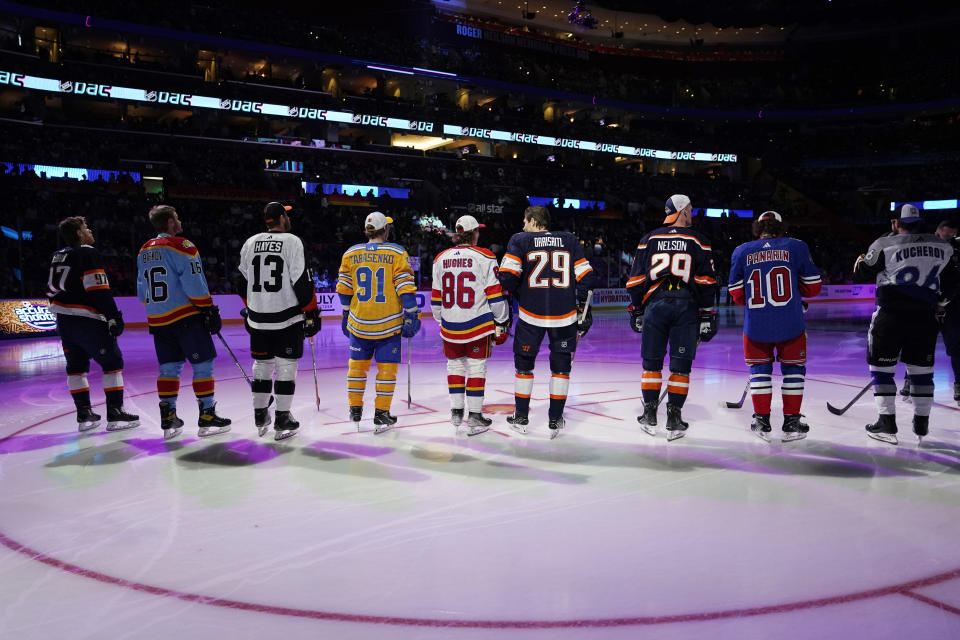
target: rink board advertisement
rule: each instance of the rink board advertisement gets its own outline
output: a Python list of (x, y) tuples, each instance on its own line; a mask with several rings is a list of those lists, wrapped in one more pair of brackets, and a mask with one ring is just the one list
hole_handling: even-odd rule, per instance
[(26, 337), (54, 335), (56, 330), (56, 316), (49, 311), (47, 299), (14, 299), (12, 300), (0, 300), (0, 339), (5, 338)]

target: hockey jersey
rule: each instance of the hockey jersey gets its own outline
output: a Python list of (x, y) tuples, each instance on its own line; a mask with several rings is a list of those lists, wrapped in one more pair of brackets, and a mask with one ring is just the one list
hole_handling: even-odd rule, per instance
[(577, 303), (586, 299), (588, 291), (594, 288), (596, 279), (595, 272), (585, 258), (578, 239), (573, 234), (566, 232), (538, 231), (517, 233), (510, 238), (506, 252), (500, 266), (499, 279), (503, 288), (516, 296), (519, 306), (518, 316), (529, 324), (542, 327), (563, 327), (577, 322)]
[(872, 243), (867, 253), (858, 260), (855, 266), (854, 275), (859, 281), (876, 281), (876, 298), (878, 306), (893, 309), (929, 308), (937, 304), (941, 288), (940, 276), (950, 260), (954, 250), (950, 243), (932, 234), (898, 234), (881, 237)]
[(744, 333), (753, 341), (774, 343), (792, 339), (806, 330), (801, 297), (813, 297), (819, 294), (822, 285), (819, 271), (812, 262), (808, 246), (800, 240), (784, 237), (762, 238), (739, 245), (732, 254), (728, 291), (736, 304), (745, 306)]
[(467, 343), (494, 333), (494, 322), (504, 323), (508, 318), (508, 310), (497, 275), (496, 257), (489, 250), (474, 246), (456, 246), (442, 252), (433, 260), (431, 306), (434, 318), (440, 324), (442, 340), (455, 343)]
[(119, 313), (111, 292), (108, 279), (97, 251), (91, 245), (80, 245), (59, 250), (53, 256), (49, 272), (47, 294), (51, 301), (49, 309), (52, 313), (87, 317), (105, 321)]
[(690, 228), (678, 227), (661, 227), (645, 235), (638, 245), (630, 276), (626, 286), (635, 307), (641, 308), (655, 296), (692, 298), (702, 309), (714, 306), (717, 286), (711, 246), (704, 235)]
[(137, 295), (141, 303), (145, 305), (149, 327), (165, 326), (200, 312), (198, 307), (208, 307), (213, 305), (205, 278), (197, 248), (186, 238), (161, 234), (143, 245), (137, 257)]
[(403, 307), (400, 296), (407, 294), (415, 295), (416, 289), (407, 251), (395, 243), (373, 242), (352, 246), (343, 256), (338, 275), (337, 291), (343, 301), (350, 299), (344, 308), (349, 308), (348, 329), (353, 335), (360, 338), (373, 339), (388, 337), (400, 331), (402, 325)]
[(303, 320), (303, 312), (317, 309), (314, 285), (306, 268), (303, 244), (299, 237), (289, 233), (263, 232), (250, 237), (241, 248), (239, 268), (241, 276), (241, 295), (247, 308), (247, 321), (250, 327), (259, 330), (275, 330), (285, 328)]

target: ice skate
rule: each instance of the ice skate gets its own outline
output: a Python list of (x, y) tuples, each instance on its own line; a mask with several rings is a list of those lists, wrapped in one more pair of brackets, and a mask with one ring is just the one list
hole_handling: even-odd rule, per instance
[(467, 434), (469, 436), (474, 436), (488, 431), (492, 423), (492, 419), (484, 417), (481, 412), (469, 412), (467, 426), (468, 427)]
[(228, 432), (230, 431), (231, 419), (221, 417), (216, 414), (215, 404), (210, 407), (205, 409), (201, 408), (198, 420), (198, 437), (208, 437)]
[(550, 438), (551, 440), (557, 438), (560, 434), (565, 425), (565, 421), (562, 416), (556, 419), (550, 419), (548, 427), (549, 425)]
[(451, 424), (456, 428), (460, 426), (462, 422), (464, 413), (464, 408), (452, 408), (451, 411)]
[(164, 401), (159, 403), (161, 420), (161, 427), (166, 441), (176, 437), (181, 433), (184, 422), (177, 416), (175, 407), (172, 407), (169, 403)]
[(390, 430), (397, 422), (397, 417), (390, 414), (389, 410), (381, 409), (376, 409), (374, 419), (374, 433), (377, 434)]
[(507, 417), (506, 420), (512, 429), (517, 432), (522, 434), (526, 434), (527, 430), (526, 428), (529, 423), (528, 416), (524, 415), (522, 416), (516, 413)]
[(271, 423), (271, 419), (268, 408), (256, 409), (255, 407), (255, 425), (257, 429), (259, 437), (263, 437), (267, 432)]
[(752, 433), (766, 442), (770, 442), (772, 428), (770, 422), (770, 418), (769, 414), (753, 414), (753, 421), (750, 427)]
[(782, 442), (789, 442), (804, 439), (809, 431), (809, 426), (801, 421), (802, 414), (784, 415), (783, 434)]
[(90, 406), (88, 406), (77, 408), (77, 414), (78, 432), (83, 433), (95, 428), (100, 425), (101, 416), (93, 412)]
[(875, 423), (866, 425), (868, 436), (876, 440), (895, 445), (899, 443), (896, 436), (897, 430), (895, 415), (881, 414)]
[(644, 405), (644, 411), (642, 416), (638, 416), (637, 420), (644, 432), (652, 436), (656, 436), (657, 414), (658, 407), (656, 403), (649, 403)]
[(667, 406), (667, 423), (666, 428), (668, 432), (668, 442), (684, 437), (689, 424), (682, 420), (681, 411), (681, 407), (668, 403)]
[(125, 411), (122, 406), (116, 406), (112, 407), (108, 407), (107, 416), (107, 424), (106, 429), (109, 431), (117, 431), (135, 428), (140, 426), (139, 416), (134, 414), (130, 414)]
[(929, 416), (913, 415), (913, 430), (918, 439), (918, 447), (922, 442), (923, 438), (927, 436), (929, 431)]
[(363, 406), (349, 406), (349, 418), (355, 425), (358, 433), (360, 429), (360, 422), (362, 418)]
[(289, 411), (281, 411), (277, 410), (275, 416), (275, 441), (281, 441), (292, 437), (296, 434), (300, 424), (294, 419)]

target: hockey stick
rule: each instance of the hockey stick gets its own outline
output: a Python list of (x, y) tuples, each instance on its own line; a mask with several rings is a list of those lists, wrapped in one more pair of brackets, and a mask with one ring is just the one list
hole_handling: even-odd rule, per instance
[(827, 409), (832, 413), (836, 415), (842, 415), (866, 393), (874, 385), (872, 380), (863, 387), (863, 388), (847, 405), (840, 409), (833, 406), (828, 402), (827, 405)]
[(407, 401), (408, 409), (410, 409), (412, 404), (411, 389), (411, 371), (412, 349), (411, 345), (412, 343), (412, 337), (408, 337), (408, 341), (407, 376)]
[(240, 371), (246, 381), (248, 385), (252, 387), (252, 383), (250, 379), (232, 350), (229, 346), (220, 332), (218, 330), (217, 334), (216, 334), (224, 346), (227, 350), (234, 362), (236, 366)]
[[(579, 325), (588, 312), (592, 301), (593, 293), (593, 289), (590, 289), (584, 304), (583, 312), (577, 316), (577, 324)], [(579, 331), (577, 333), (574, 352), (571, 355), (571, 364), (575, 357), (580, 338), (581, 337)]]
[(749, 379), (738, 402), (734, 403), (735, 402), (725, 401), (726, 408), (734, 409), (738, 409), (742, 408), (749, 390), (750, 386)]
[(314, 381), (315, 393), (316, 406), (318, 413), (320, 410), (320, 400), (316, 365), (315, 358), (314, 339), (312, 335), (310, 339), (313, 376)]

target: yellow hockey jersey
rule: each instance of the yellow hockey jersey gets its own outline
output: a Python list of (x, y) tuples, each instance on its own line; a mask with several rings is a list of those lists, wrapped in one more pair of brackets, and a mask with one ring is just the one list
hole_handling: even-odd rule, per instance
[(414, 277), (406, 250), (397, 244), (380, 242), (355, 245), (346, 251), (341, 262), (336, 290), (343, 302), (349, 296), (349, 309), (348, 330), (355, 336), (366, 339), (379, 339), (398, 333), (401, 329), (404, 311), (400, 296), (404, 294), (416, 294)]

